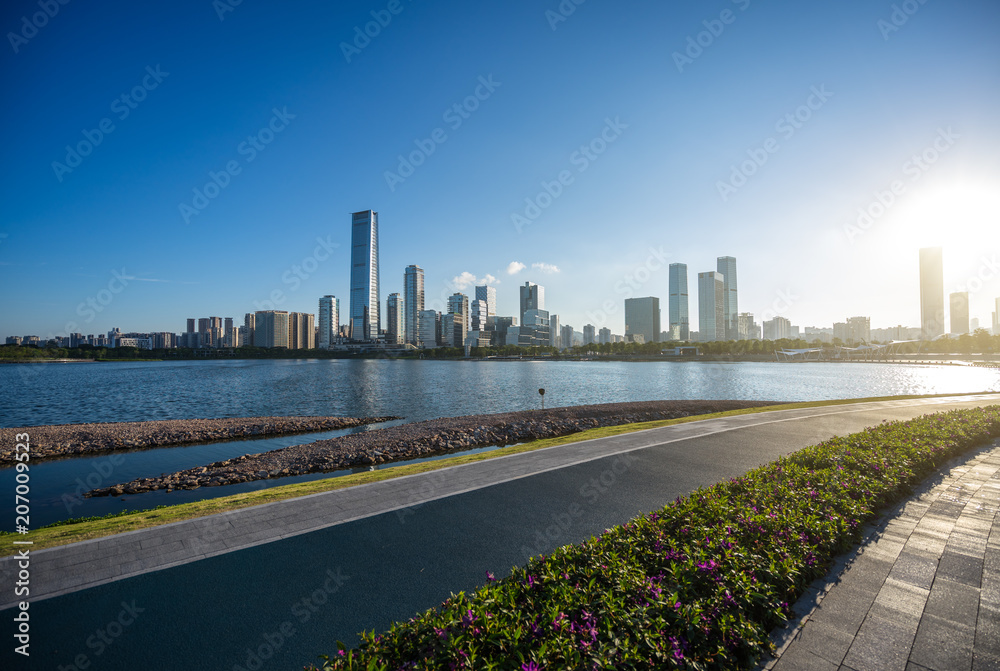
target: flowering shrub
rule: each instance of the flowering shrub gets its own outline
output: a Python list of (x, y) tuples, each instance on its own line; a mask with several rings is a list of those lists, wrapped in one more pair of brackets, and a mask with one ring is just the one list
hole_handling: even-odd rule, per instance
[(791, 605), (814, 579), (824, 575), (833, 557), (859, 542), (861, 526), (873, 520), (878, 510), (907, 496), (914, 485), (951, 458), (1000, 434), (1000, 406), (923, 416), (912, 421), (887, 423), (810, 447), (734, 479), (703, 489), (582, 543), (558, 548), (552, 555), (536, 557), (498, 582), (488, 573), (487, 584), (471, 595), (462, 593), (381, 635), (364, 634), (358, 648), (326, 657), (322, 669), (493, 669), (539, 671), (546, 669), (726, 669), (751, 667), (768, 648), (768, 632), (785, 621)]

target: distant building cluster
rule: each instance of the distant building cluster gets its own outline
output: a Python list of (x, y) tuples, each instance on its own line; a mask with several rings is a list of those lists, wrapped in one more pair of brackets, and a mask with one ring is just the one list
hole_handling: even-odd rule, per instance
[[(827, 344), (858, 344), (938, 338), (946, 334), (954, 336), (970, 333), (978, 327), (978, 320), (970, 319), (968, 290), (948, 295), (948, 319), (946, 323), (942, 248), (926, 248), (919, 251), (921, 326), (871, 329), (869, 317), (853, 316), (828, 328), (794, 326), (785, 316), (774, 315), (758, 324), (752, 313), (738, 311), (737, 259), (730, 256), (718, 257), (716, 270), (697, 274), (698, 331), (690, 330), (687, 264), (669, 264), (667, 322), (662, 328), (660, 298), (653, 296), (624, 299), (625, 335), (616, 335), (608, 328), (586, 323), (579, 332), (546, 309), (545, 288), (529, 281), (520, 287), (520, 308), (517, 315), (497, 315), (497, 289), (490, 285), (475, 286), (473, 294), (452, 293), (443, 304), (444, 310), (425, 309), (424, 269), (414, 264), (403, 269), (403, 293), (389, 293), (382, 311), (380, 291), (378, 213), (371, 210), (351, 214), (352, 235), (349, 307), (345, 324), (341, 324), (340, 298), (329, 294), (318, 299), (318, 315), (269, 309), (246, 313), (240, 326), (230, 317), (188, 318), (184, 333), (122, 333), (117, 328), (99, 336), (76, 333), (55, 339), (60, 347), (135, 347), (141, 349), (255, 347), (297, 349), (428, 349), (440, 347), (571, 347), (619, 343), (692, 342), (799, 339)], [(7, 345), (46, 345), (38, 336), (7, 336)], [(992, 316), (992, 333), (1000, 336), (1000, 297)]]

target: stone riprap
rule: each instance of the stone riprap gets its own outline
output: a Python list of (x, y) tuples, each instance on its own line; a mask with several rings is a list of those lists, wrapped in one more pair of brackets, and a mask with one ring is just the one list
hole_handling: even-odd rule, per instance
[(199, 419), (53, 425), (11, 428), (0, 428), (0, 463), (14, 463), (16, 435), (27, 433), (30, 437), (31, 461), (71, 456), (80, 456), (113, 451), (176, 446), (235, 439), (274, 436), (343, 429), (401, 418), (394, 417), (352, 418), (348, 417), (254, 417), (248, 418)]
[(483, 446), (504, 446), (539, 439), (562, 436), (593, 428), (682, 417), (776, 404), (772, 402), (735, 401), (695, 401), (659, 401), (603, 404), (436, 419), (368, 431), (229, 459), (153, 478), (143, 478), (87, 492), (86, 496), (118, 496), (158, 490), (192, 489), (368, 466), (440, 454)]

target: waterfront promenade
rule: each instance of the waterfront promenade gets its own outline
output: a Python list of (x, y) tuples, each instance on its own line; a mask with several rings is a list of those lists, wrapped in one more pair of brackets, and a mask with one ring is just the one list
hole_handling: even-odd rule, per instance
[[(138, 660), (153, 659), (155, 668), (244, 668), (266, 651), (265, 668), (296, 668), (335, 648), (336, 639), (352, 644), (361, 629), (381, 629), (438, 603), (454, 591), (473, 589), (484, 582), (487, 570), (500, 577), (532, 555), (581, 540), (696, 489), (736, 475), (802, 447), (890, 419), (907, 419), (930, 412), (1000, 403), (1000, 393), (971, 396), (889, 401), (770, 412), (694, 422), (572, 444), (252, 508), (34, 553), (32, 565), (37, 668), (55, 668), (81, 655), (94, 662), (96, 651), (87, 641), (128, 609), (142, 609), (110, 644), (101, 646), (100, 668), (133, 668)], [(0, 560), (0, 574), (6, 582), (12, 577), (13, 560)]]

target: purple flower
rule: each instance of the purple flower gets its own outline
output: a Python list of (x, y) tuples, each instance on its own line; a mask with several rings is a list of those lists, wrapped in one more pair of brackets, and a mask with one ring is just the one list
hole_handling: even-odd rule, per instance
[(523, 663), (521, 666), (521, 671), (541, 671), (541, 667), (539, 667), (534, 661), (530, 661), (527, 663)]
[(494, 582), (495, 580), (494, 574), (491, 572), (487, 571), (486, 573), (486, 577), (489, 583), (490, 582)]

